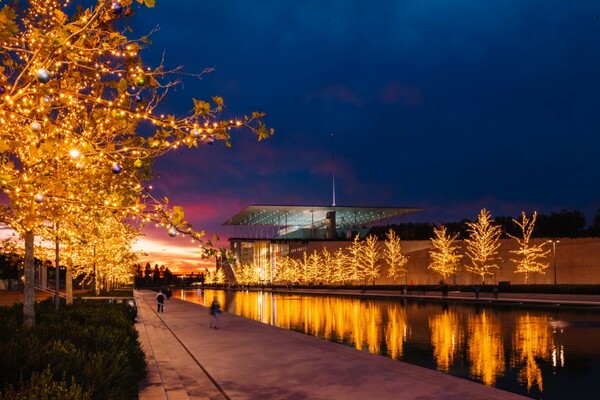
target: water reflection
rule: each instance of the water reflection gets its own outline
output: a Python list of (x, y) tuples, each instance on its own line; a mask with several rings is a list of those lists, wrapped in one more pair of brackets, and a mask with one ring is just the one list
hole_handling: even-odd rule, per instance
[(444, 372), (448, 371), (450, 367), (460, 355), (460, 352), (463, 347), (463, 340), (464, 334), (459, 322), (459, 317), (457, 313), (446, 309), (442, 314), (437, 314), (430, 317), (429, 321), (429, 325), (431, 333), (431, 343), (433, 347), (433, 355), (437, 364), (437, 369)]
[[(194, 290), (175, 293), (178, 297), (208, 306), (215, 297), (226, 311), (269, 324), (352, 346), (358, 349), (438, 370), (536, 398), (553, 399), (569, 398), (576, 392), (579, 398), (594, 398), (600, 389), (600, 380), (595, 376), (600, 367), (600, 317), (596, 310), (574, 311), (549, 311), (504, 307), (475, 307), (459, 303), (421, 302), (301, 295), (283, 293)], [(567, 369), (570, 364), (575, 370)]]
[(495, 316), (486, 310), (484, 310), (479, 313), (468, 317), (468, 330), (467, 334), (468, 346), (468, 355), (471, 366), (471, 376), (481, 381), (487, 385), (494, 385), (498, 376), (504, 374), (504, 349), (501, 332), (501, 324)]
[(538, 364), (537, 360), (550, 361), (550, 356), (554, 348), (549, 322), (548, 316), (532, 316), (528, 313), (518, 317), (516, 327), (513, 338), (513, 358), (511, 366), (520, 370), (518, 376), (520, 382), (526, 384), (528, 392), (531, 390), (532, 386), (536, 385), (541, 393), (543, 390), (543, 378), (541, 369)]

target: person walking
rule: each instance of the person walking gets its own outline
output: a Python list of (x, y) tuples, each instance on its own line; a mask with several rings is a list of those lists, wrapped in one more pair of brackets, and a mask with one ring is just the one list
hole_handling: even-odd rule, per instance
[(159, 290), (158, 294), (156, 295), (157, 305), (157, 312), (160, 313), (164, 313), (164, 304), (165, 296), (162, 292), (162, 290)]
[(219, 321), (218, 316), (221, 312), (220, 305), (217, 300), (218, 299), (214, 298), (212, 304), (211, 303), (209, 314), (210, 312), (210, 328), (218, 329), (219, 327)]

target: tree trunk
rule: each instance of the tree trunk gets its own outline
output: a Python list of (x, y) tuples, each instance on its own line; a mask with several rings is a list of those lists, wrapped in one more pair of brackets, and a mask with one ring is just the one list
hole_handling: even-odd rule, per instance
[(27, 230), (25, 233), (25, 248), (24, 271), (24, 301), (23, 306), (24, 326), (29, 327), (33, 327), (35, 324), (35, 271), (34, 248), (34, 234), (33, 230)]
[(58, 311), (60, 307), (60, 255), (59, 242), (58, 233), (59, 225), (57, 222), (56, 227), (57, 231), (57, 235), (55, 238), (55, 310)]
[(72, 268), (72, 260), (69, 256), (67, 259), (66, 282), (65, 286), (66, 294), (66, 304), (70, 306), (73, 302)]

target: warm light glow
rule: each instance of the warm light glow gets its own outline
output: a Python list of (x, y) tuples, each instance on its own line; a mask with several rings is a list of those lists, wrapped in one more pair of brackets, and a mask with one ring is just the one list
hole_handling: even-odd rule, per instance
[(551, 352), (550, 350), (554, 348), (548, 316), (540, 316), (536, 317), (528, 315), (518, 317), (513, 343), (514, 354), (511, 363), (512, 368), (520, 369), (519, 374), (519, 380), (526, 384), (528, 392), (536, 384), (541, 393), (543, 390), (543, 376), (537, 360), (551, 361)]
[(479, 314), (469, 316), (468, 321), (468, 355), (471, 366), (471, 375), (475, 378), (481, 380), (485, 385), (492, 386), (494, 385), (498, 376), (504, 373), (505, 369), (504, 347), (502, 340), (502, 326), (495, 316), (485, 309)]
[(459, 357), (459, 351), (462, 346), (464, 333), (461, 328), (457, 313), (448, 310), (443, 313), (429, 317), (429, 324), (431, 332), (431, 342), (434, 349), (434, 357), (437, 363), (437, 369), (446, 373), (454, 362), (455, 358)]

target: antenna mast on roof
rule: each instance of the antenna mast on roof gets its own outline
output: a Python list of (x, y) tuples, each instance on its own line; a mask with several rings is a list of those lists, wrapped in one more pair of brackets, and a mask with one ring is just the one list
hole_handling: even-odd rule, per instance
[(334, 135), (335, 134), (331, 133), (332, 145), (332, 191), (333, 199), (332, 206), (335, 207), (336, 205), (335, 186), (335, 167), (334, 148), (333, 143)]

